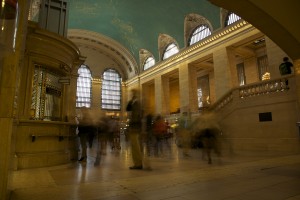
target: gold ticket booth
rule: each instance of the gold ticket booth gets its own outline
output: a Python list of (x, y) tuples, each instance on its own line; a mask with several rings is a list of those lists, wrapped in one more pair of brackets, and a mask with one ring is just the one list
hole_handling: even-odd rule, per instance
[(14, 165), (16, 169), (50, 166), (54, 165), (67, 163), (74, 159), (77, 159), (77, 151), (75, 143), (76, 136), (75, 129), (76, 125), (75, 120), (76, 85), (78, 67), (83, 61), (77, 48), (73, 43), (64, 37), (52, 32), (42, 29), (34, 22), (30, 22), (28, 26), (28, 30), (25, 48), (24, 65), (21, 77), (21, 82), (17, 98), (18, 108), (16, 116), (14, 136), (15, 142), (15, 154)]

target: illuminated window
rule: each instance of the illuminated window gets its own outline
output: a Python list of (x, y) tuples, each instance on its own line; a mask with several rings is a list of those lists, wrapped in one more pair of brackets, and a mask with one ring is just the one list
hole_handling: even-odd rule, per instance
[(225, 21), (225, 26), (227, 26), (241, 19), (241, 17), (240, 17), (234, 13), (230, 12), (232, 13), (229, 13)]
[(263, 55), (265, 56), (261, 56), (257, 58), (258, 69), (259, 75), (259, 79), (261, 80), (263, 79), (263, 75), (267, 72), (269, 71), (268, 68), (268, 59), (267, 55)]
[(197, 27), (193, 32), (189, 41), (189, 45), (192, 45), (202, 40), (210, 35), (211, 35), (211, 31), (207, 25), (201, 25)]
[(148, 57), (145, 62), (144, 65), (144, 70), (146, 70), (150, 68), (155, 65), (155, 61), (153, 57)]
[(119, 74), (116, 70), (112, 69), (108, 69), (103, 73), (102, 90), (102, 105), (101, 103), (102, 109), (119, 110), (121, 109), (121, 78)]
[(175, 43), (170, 43), (172, 44), (169, 44), (163, 54), (163, 60), (164, 60), (179, 52), (179, 50), (177, 46), (178, 45), (173, 44)]
[(76, 107), (85, 107), (89, 108), (91, 105), (91, 90), (92, 80), (91, 73), (88, 67), (82, 64), (78, 71), (79, 76), (77, 80), (77, 84), (76, 103)]
[(236, 65), (237, 69), (237, 72), (239, 84), (241, 86), (246, 84), (246, 78), (245, 74), (244, 63), (241, 63)]

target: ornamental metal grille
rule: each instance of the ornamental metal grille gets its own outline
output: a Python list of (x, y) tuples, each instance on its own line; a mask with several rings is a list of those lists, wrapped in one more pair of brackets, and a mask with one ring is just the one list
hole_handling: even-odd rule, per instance
[(34, 73), (33, 78), (32, 98), (31, 105), (31, 114), (32, 119), (39, 120), (50, 120), (54, 121), (57, 120), (61, 120), (61, 106), (62, 86), (58, 81), (60, 77), (58, 74), (47, 69), (47, 68), (40, 65), (35, 65)]

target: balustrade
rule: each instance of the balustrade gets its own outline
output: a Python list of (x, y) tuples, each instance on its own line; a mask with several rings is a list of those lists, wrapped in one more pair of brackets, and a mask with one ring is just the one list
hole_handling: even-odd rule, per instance
[(271, 93), (284, 92), (288, 91), (290, 88), (289, 84), (292, 76), (288, 76), (288, 77), (270, 80), (265, 80), (261, 82), (247, 85), (236, 88), (233, 89), (228, 92), (210, 107), (210, 111), (211, 110), (217, 111), (223, 108), (228, 104), (233, 101), (236, 92), (238, 92), (238, 97), (242, 99), (244, 99), (250, 97), (262, 95), (266, 95)]
[(265, 81), (260, 82), (260, 83), (243, 86), (239, 88), (239, 94), (240, 98), (245, 98), (254, 96), (267, 94), (277, 92), (281, 92), (286, 91), (289, 89), (289, 85), (288, 78), (282, 78), (278, 79)]

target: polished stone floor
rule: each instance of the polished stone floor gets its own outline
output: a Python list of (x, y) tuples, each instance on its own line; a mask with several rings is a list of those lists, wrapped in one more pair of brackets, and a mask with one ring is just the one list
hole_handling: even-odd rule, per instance
[(164, 145), (164, 154), (157, 157), (152, 154), (145, 157), (145, 170), (128, 170), (131, 163), (130, 143), (123, 141), (120, 151), (114, 151), (108, 148), (106, 155), (102, 155), (100, 165), (94, 165), (96, 152), (94, 148), (88, 150), (89, 157), (86, 163), (75, 162), (59, 166), (15, 171), (12, 175), (12, 181), (8, 184), (12, 192), (10, 200), (217, 200), (221, 199), (232, 200), (300, 200), (300, 155), (276, 156), (256, 156), (249, 154), (243, 156), (237, 153), (224, 153), (222, 157), (213, 156), (212, 165), (202, 159), (202, 153), (200, 149), (191, 149), (189, 157), (183, 157), (181, 148), (177, 148), (174, 141), (170, 141), (170, 146)]

